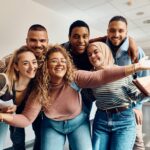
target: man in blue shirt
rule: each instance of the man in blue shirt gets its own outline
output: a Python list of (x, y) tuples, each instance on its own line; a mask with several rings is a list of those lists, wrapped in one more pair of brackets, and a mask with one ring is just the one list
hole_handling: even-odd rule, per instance
[[(127, 25), (128, 27), (127, 21), (124, 17), (120, 16), (114, 16), (109, 22), (108, 26), (107, 35), (106, 44), (111, 48), (115, 62), (118, 65), (122, 65), (120, 66), (131, 64), (132, 62), (130, 57), (128, 54), (129, 43), (129, 39), (127, 35), (128, 29)], [(133, 150), (144, 150), (144, 144), (142, 134), (142, 103), (140, 102), (138, 103), (136, 103), (133, 107), (133, 109), (135, 113), (135, 115), (137, 126), (136, 140), (134, 146)], [(138, 60), (139, 60), (145, 56), (145, 54), (143, 50), (139, 47), (138, 48)], [(143, 72), (138, 72), (136, 75), (136, 77), (141, 77), (149, 75), (149, 71), (141, 71)], [(135, 75), (134, 76), (135, 78)]]

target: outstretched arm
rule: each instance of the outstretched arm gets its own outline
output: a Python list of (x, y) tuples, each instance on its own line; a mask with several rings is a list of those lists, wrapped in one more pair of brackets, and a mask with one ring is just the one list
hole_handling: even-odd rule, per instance
[(0, 113), (0, 121), (5, 122), (13, 126), (19, 127), (23, 127), (22, 128), (27, 126), (31, 124), (35, 119), (39, 113), (41, 109), (41, 104), (34, 99), (35, 100), (29, 99), (28, 99), (27, 103), (22, 113), (23, 114), (12, 114), (4, 113)]
[(133, 74), (138, 71), (150, 69), (150, 60), (144, 60), (144, 59), (139, 62), (140, 63), (133, 64), (126, 66), (116, 66), (108, 67), (104, 69), (96, 71), (93, 72), (80, 70), (76, 71), (75, 76), (75, 82), (80, 86), (78, 87), (85, 88), (94, 88), (100, 86), (100, 85), (115, 81), (125, 77), (129, 75)]

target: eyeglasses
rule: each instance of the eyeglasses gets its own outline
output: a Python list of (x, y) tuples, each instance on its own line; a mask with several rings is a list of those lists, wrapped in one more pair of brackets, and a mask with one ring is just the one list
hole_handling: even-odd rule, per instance
[(48, 62), (53, 65), (57, 65), (59, 63), (63, 64), (67, 64), (67, 63), (66, 59), (62, 58), (61, 59), (55, 58), (51, 59), (49, 59)]

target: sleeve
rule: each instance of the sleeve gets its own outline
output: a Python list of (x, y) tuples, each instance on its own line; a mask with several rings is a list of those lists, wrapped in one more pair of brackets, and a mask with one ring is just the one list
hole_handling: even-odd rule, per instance
[(126, 79), (128, 80), (126, 85), (127, 89), (128, 96), (134, 101), (142, 101), (145, 97), (136, 87), (133, 83), (133, 81), (132, 83), (133, 77), (132, 76), (128, 76)]
[(125, 67), (123, 66), (114, 66), (112, 67), (108, 67), (104, 69), (96, 71), (87, 71), (79, 70), (75, 72), (75, 81), (80, 88), (95, 88), (100, 86), (100, 85), (115, 81), (124, 77), (125, 77)]
[[(150, 75), (150, 70), (146, 70), (138, 72), (137, 73), (137, 77), (142, 77)], [(142, 48), (138, 47), (138, 58), (139, 60), (143, 58), (144, 56), (145, 58), (145, 54)]]
[(32, 124), (32, 123), (36, 118), (41, 110), (41, 106), (42, 107), (40, 103), (39, 104), (38, 99), (36, 99), (32, 98), (36, 96), (34, 94), (34, 96), (31, 94), (28, 99), (24, 109), (22, 113), (20, 114), (13, 114), (13, 119), (9, 121), (7, 121), (7, 123), (13, 126), (17, 127), (21, 127), (23, 128), (31, 124)]
[(0, 58), (0, 73), (6, 72), (7, 67), (9, 63), (10, 59), (12, 56), (12, 54), (11, 54), (7, 56), (2, 58), (1, 60)]
[[(147, 97), (145, 98), (141, 101), (139, 101), (135, 104), (134, 108), (137, 109), (142, 109), (142, 105), (145, 101), (146, 102), (150, 100), (150, 98)], [(146, 71), (141, 71), (136, 73), (137, 75), (137, 77), (142, 77), (150, 75), (150, 70), (144, 70)], [(138, 58), (139, 60), (143, 58), (144, 56), (145, 58), (145, 54), (142, 48), (138, 47), (138, 53), (139, 51)]]

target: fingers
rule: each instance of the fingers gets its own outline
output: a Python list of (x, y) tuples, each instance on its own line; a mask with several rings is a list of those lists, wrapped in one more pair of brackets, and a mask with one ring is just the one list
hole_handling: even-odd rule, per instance
[(143, 120), (143, 116), (141, 111), (136, 109), (133, 109), (135, 114), (135, 117), (137, 125), (142, 125)]
[(17, 107), (18, 106), (15, 105), (7, 107), (7, 110), (5, 110), (5, 113), (14, 113), (16, 111)]

